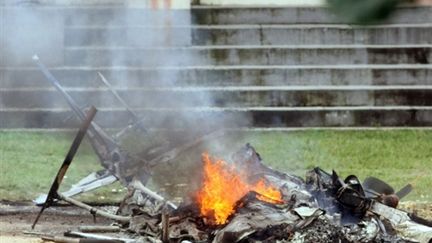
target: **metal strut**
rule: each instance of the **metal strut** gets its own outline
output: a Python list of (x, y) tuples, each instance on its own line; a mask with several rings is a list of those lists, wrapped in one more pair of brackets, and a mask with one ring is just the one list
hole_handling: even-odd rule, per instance
[(97, 111), (95, 107), (92, 106), (88, 112), (86, 117), (85, 117), (77, 134), (64, 160), (52, 184), (47, 197), (44, 204), (43, 204), (41, 209), (34, 222), (32, 225), (33, 230), (44, 210), (52, 205), (55, 199), (58, 199), (59, 197), (57, 192), (64, 177), (83, 139)]

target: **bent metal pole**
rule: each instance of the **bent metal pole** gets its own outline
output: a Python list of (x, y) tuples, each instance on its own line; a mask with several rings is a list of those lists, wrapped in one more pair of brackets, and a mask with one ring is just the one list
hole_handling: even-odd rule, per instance
[(52, 184), (48, 194), (46, 200), (43, 205), (32, 226), (33, 230), (35, 226), (44, 210), (52, 205), (55, 199), (59, 199), (57, 191), (63, 179), (65, 174), (73, 159), (86, 133), (89, 126), (90, 126), (91, 122), (96, 114), (97, 110), (93, 105), (89, 110), (69, 150)]

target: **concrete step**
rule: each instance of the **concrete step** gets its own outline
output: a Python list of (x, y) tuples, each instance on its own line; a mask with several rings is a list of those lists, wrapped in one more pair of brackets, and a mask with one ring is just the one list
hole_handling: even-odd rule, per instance
[[(175, 19), (170, 24), (177, 25), (185, 25), (190, 22), (203, 25), (218, 24), (270, 24), (327, 23), (340, 23), (340, 21), (331, 14), (326, 7), (290, 7), (272, 6), (268, 6), (193, 6), (191, 12), (187, 10), (173, 10), (168, 14), (162, 10), (158, 11), (132, 7), (124, 8), (104, 6), (55, 8), (51, 8), (57, 12), (62, 11), (65, 18), (65, 25), (70, 26), (101, 25), (132, 25), (149, 23), (162, 25), (166, 23), (166, 19), (170, 20)], [(432, 18), (430, 14), (432, 7), (424, 6), (405, 6), (397, 9), (397, 10), (386, 23), (421, 23), (432, 22)]]
[(432, 24), (411, 25), (401, 24), (402, 25), (372, 26), (368, 27), (334, 26), (299, 25), (295, 26), (283, 25), (251, 25), (202, 27), (192, 31), (192, 43), (195, 45), (290, 45), (303, 45), (307, 44), (316, 45), (357, 44), (425, 44), (432, 44)]
[(178, 65), (184, 66), (205, 65), (318, 65), (375, 64), (427, 64), (432, 63), (432, 45), (406, 45), (400, 46), (390, 45), (388, 46), (319, 46), (307, 47), (303, 46), (299, 47), (295, 46), (236, 46), (173, 48), (100, 48), (96, 47), (80, 48), (67, 48), (65, 51), (65, 66), (155, 66)]
[[(183, 108), (193, 107), (197, 105), (212, 107), (280, 107), (337, 106), (432, 106), (432, 86), (347, 86), (307, 87), (302, 86), (292, 87), (270, 87), (233, 87), (225, 88), (221, 87), (207, 88), (171, 88), (149, 89), (116, 89), (130, 107), (139, 109), (150, 108), (163, 108), (174, 107)], [(0, 108), (65, 109), (69, 107), (59, 92), (53, 89), (0, 89)], [(81, 88), (75, 89), (67, 89), (67, 91), (80, 105), (85, 106), (93, 105), (99, 108), (107, 109), (114, 108), (121, 108), (122, 106), (109, 90), (101, 88), (91, 89)]]
[[(97, 25), (120, 26), (134, 26), (138, 25), (157, 26), (170, 26), (174, 25), (179, 26), (191, 25), (191, 12), (187, 9), (172, 9), (168, 11), (162, 9), (156, 10), (137, 7), (102, 6), (90, 6), (88, 7), (72, 7), (60, 8), (56, 11), (62, 11), (63, 13), (65, 26), (93, 26)], [(408, 9), (407, 13), (413, 11)]]
[(191, 32), (192, 30), (190, 25), (171, 27), (147, 26), (149, 25), (116, 26), (102, 25), (100, 26), (87, 26), (65, 27), (64, 32), (64, 43), (66, 47), (95, 46), (126, 46), (137, 47), (182, 46), (190, 46), (192, 42), (191, 40), (192, 36)]
[[(152, 128), (161, 128), (161, 120), (174, 122), (173, 127), (184, 128), (184, 119), (194, 119), (194, 123), (204, 119), (209, 122), (213, 119), (232, 118), (231, 122), (226, 122), (226, 128), (232, 127), (235, 121), (257, 127), (332, 127), (345, 126), (349, 127), (368, 126), (432, 126), (432, 107), (412, 107), (408, 106), (394, 107), (368, 107), (324, 107), (288, 108), (284, 107), (274, 108), (259, 107), (223, 109), (217, 108), (196, 108), (182, 111), (178, 109), (168, 110), (138, 110), (139, 114), (146, 119), (146, 124)], [(36, 109), (2, 109), (0, 113), (2, 128), (75, 128), (79, 126), (79, 122), (75, 119), (68, 119), (73, 113), (68, 110), (60, 109), (55, 111)], [(100, 109), (95, 119), (105, 128), (117, 128), (126, 126), (129, 120), (127, 113), (123, 110), (104, 110)]]
[(103, 25), (101, 26), (87, 26), (65, 27), (64, 32), (64, 43), (65, 47), (96, 46), (115, 46), (144, 47), (167, 46), (190, 46), (192, 42), (192, 30), (190, 25), (182, 26), (164, 27), (143, 25), (133, 26), (111, 26)]
[[(97, 72), (102, 72), (112, 85), (120, 88), (129, 87), (149, 87), (196, 86), (200, 87), (231, 86), (288, 86), (297, 85), (306, 86), (329, 85), (432, 85), (432, 65), (366, 65), (290, 66), (213, 66), (149, 68), (135, 67), (62, 67), (51, 68), (51, 70), (64, 87), (79, 87), (83, 88), (98, 87), (103, 87)], [(37, 68), (0, 68), (0, 88), (51, 88), (52, 86)]]
[(130, 46), (135, 47), (176, 46), (185, 46), (185, 42), (194, 45), (339, 45), (361, 44), (368, 45), (432, 44), (432, 23), (423, 23), (421, 24), (403, 24), (364, 26), (334, 25), (330, 24), (320, 25), (313, 24), (289, 25), (222, 25), (200, 26), (174, 26), (170, 28), (129, 26), (125, 27), (90, 26), (70, 27), (65, 29), (65, 46), (70, 47), (95, 46)]
[[(285, 7), (276, 6), (272, 7), (252, 6), (194, 6), (192, 9), (193, 22), (197, 24), (208, 25), (225, 24), (223, 25), (234, 24), (295, 24), (304, 23), (311, 24), (334, 23), (340, 23), (339, 19), (329, 12), (327, 8), (321, 7)], [(399, 7), (394, 14), (389, 19), (384, 22), (389, 23), (432, 23), (432, 17), (430, 13), (432, 12), (432, 7), (425, 6), (419, 7), (413, 6)]]
[(6, 6), (0, 5), (0, 17), (3, 17), (6, 22), (12, 19), (17, 21), (14, 17), (21, 14), (27, 14), (27, 18), (35, 20), (35, 16), (41, 15), (50, 16), (60, 16), (59, 20), (63, 26), (92, 26), (96, 25), (111, 26), (130, 26), (134, 25), (161, 26), (173, 25), (182, 26), (191, 24), (191, 13), (189, 9), (176, 10), (172, 9), (169, 11), (148, 9), (140, 7), (129, 7), (116, 5), (110, 6), (47, 6), (49, 5), (41, 6), (34, 5), (32, 6)]

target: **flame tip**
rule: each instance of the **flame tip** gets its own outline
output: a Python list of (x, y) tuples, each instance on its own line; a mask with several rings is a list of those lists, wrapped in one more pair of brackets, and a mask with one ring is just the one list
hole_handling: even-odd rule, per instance
[(203, 184), (196, 197), (200, 210), (201, 215), (213, 224), (226, 224), (228, 217), (234, 213), (237, 202), (249, 192), (254, 191), (258, 194), (257, 199), (271, 203), (283, 202), (281, 192), (271, 185), (262, 178), (253, 184), (247, 182), (248, 175), (244, 171), (240, 171), (233, 165), (228, 164), (227, 162), (221, 159), (212, 159), (208, 152), (203, 152), (202, 157), (204, 167)]

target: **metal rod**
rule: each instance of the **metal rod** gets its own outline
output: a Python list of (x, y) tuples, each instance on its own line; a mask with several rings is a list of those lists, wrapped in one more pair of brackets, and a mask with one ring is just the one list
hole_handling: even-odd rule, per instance
[(124, 238), (110, 237), (112, 236), (94, 234), (90, 233), (86, 233), (74, 231), (70, 231), (64, 234), (67, 236), (77, 237), (81, 237), (86, 238), (81, 240), (92, 240), (96, 242), (101, 242), (103, 241), (111, 243), (113, 242), (118, 243), (128, 243), (137, 242), (137, 240), (133, 239)]
[(94, 226), (88, 225), (90, 226), (79, 226), (78, 229), (80, 231), (86, 233), (106, 232), (118, 232), (120, 231), (120, 227), (118, 226)]
[(135, 121), (139, 121), (139, 117), (133, 110), (132, 111), (128, 105), (118, 93), (107, 80), (103, 75), (102, 73), (98, 72), (98, 74), (101, 80), (110, 91), (117, 99), (126, 109), (133, 117)]
[(161, 239), (163, 243), (169, 243), (169, 213), (166, 205), (165, 205), (162, 211), (161, 220), (162, 230)]
[(107, 212), (93, 207), (74, 199), (69, 197), (67, 197), (60, 193), (58, 193), (58, 198), (62, 200), (72, 204), (76, 206), (87, 210), (94, 214), (107, 218), (118, 221), (123, 223), (127, 223), (130, 221), (131, 217), (116, 215)]
[(80, 128), (66, 156), (50, 188), (49, 192), (45, 201), (40, 211), (32, 225), (33, 230), (35, 226), (44, 210), (51, 206), (57, 196), (57, 192), (60, 185), (80, 145), (87, 131), (87, 130), (97, 111), (95, 107), (91, 107)]
[[(144, 121), (143, 120), (139, 118), (138, 114), (132, 110), (129, 106), (124, 100), (113, 87), (104, 76), (101, 72), (98, 72), (98, 74), (101, 80), (104, 84), (116, 98), (125, 108), (127, 112), (129, 112), (133, 119), (135, 123), (132, 125), (125, 128), (126, 130), (129, 129), (130, 129), (130, 127), (139, 126), (139, 127), (143, 132), (147, 132), (147, 130), (142, 123)], [(119, 138), (124, 131), (122, 130), (123, 131), (116, 136)]]

